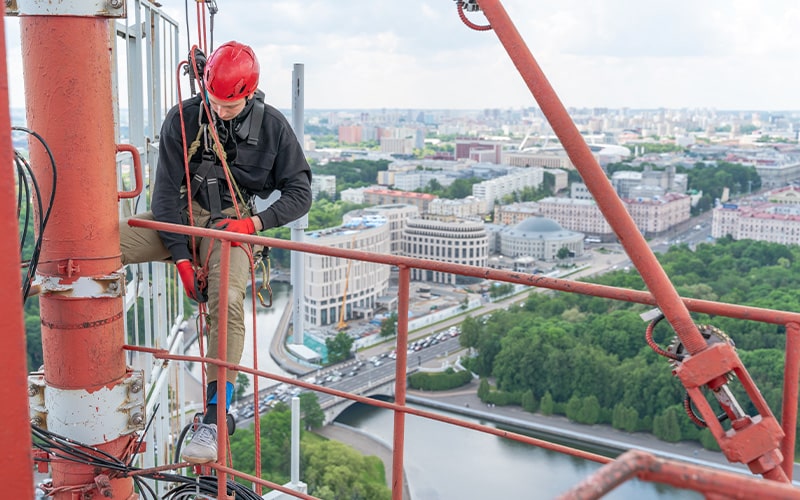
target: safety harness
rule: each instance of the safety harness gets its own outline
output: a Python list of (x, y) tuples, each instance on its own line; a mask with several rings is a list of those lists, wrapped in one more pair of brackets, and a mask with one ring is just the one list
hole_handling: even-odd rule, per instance
[[(188, 149), (189, 158), (193, 158), (202, 145), (203, 149), (199, 162), (193, 160), (189, 165), (191, 199), (205, 202), (205, 207), (211, 214), (209, 224), (224, 218), (223, 211), (223, 198), (227, 192), (233, 191), (242, 206), (249, 206), (249, 196), (246, 201), (231, 173), (226, 158), (224, 144), (218, 149), (213, 140), (208, 135), (208, 123), (203, 120), (204, 114), (202, 108), (198, 115), (199, 127), (197, 136)], [(259, 141), (261, 127), (265, 111), (264, 94), (259, 89), (252, 98), (252, 108), (245, 118), (233, 132), (238, 137), (246, 140), (247, 144), (255, 146)], [(227, 189), (227, 179), (230, 179), (231, 189)], [(201, 191), (202, 186), (206, 188)]]

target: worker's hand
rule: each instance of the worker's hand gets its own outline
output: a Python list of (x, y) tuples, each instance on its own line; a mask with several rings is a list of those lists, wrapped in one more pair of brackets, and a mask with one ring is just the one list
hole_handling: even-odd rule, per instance
[(186, 293), (189, 298), (199, 303), (204, 303), (208, 301), (207, 292), (207, 287), (199, 280), (191, 263), (189, 260), (182, 260), (175, 263)]
[[(247, 218), (245, 219), (225, 219), (215, 224), (214, 229), (223, 230), (230, 232), (245, 234), (254, 234), (256, 231), (254, 222), (252, 218)], [(238, 242), (231, 242), (231, 246), (239, 246), (242, 244)]]

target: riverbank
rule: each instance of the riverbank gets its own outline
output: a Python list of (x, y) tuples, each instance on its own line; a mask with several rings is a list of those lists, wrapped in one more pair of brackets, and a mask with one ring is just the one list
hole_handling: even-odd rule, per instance
[[(333, 440), (343, 443), (365, 456), (376, 456), (383, 462), (387, 487), (392, 488), (392, 468), (393, 462), (391, 445), (358, 429), (342, 424), (335, 422), (320, 429), (313, 431), (321, 436)], [(411, 500), (409, 485), (407, 476), (404, 473), (403, 490), (403, 498), (406, 500)]]
[[(586, 425), (574, 423), (561, 416), (546, 416), (527, 412), (518, 407), (491, 407), (481, 402), (477, 395), (477, 381), (456, 390), (437, 392), (408, 390), (407, 403), (428, 408), (432, 411), (440, 411), (467, 416), (515, 432), (582, 449), (590, 448), (592, 452), (614, 458), (625, 451), (633, 449), (641, 450), (663, 458), (691, 463), (695, 465), (753, 476), (744, 464), (731, 464), (722, 453), (705, 450), (696, 442), (667, 443), (645, 433), (630, 433), (618, 430), (606, 425)], [(324, 428), (321, 434), (349, 445), (363, 454), (377, 456), (383, 460), (387, 473), (387, 482), (391, 482), (391, 450), (388, 444), (362, 431), (334, 423)], [(408, 488), (406, 483), (404, 498), (408, 500)], [(795, 464), (794, 478), (800, 471)]]

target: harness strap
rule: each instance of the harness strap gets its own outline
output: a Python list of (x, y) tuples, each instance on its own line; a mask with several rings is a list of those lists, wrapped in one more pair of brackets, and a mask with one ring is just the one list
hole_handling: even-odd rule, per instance
[(247, 141), (248, 145), (257, 145), (259, 141), (260, 131), (265, 111), (265, 106), (264, 102), (255, 98), (254, 107), (251, 112), (252, 116), (250, 120), (250, 124)]
[(217, 177), (207, 177), (206, 181), (209, 205), (209, 210), (211, 213), (210, 223), (223, 218), (222, 210), (222, 205), (220, 195), (220, 191)]

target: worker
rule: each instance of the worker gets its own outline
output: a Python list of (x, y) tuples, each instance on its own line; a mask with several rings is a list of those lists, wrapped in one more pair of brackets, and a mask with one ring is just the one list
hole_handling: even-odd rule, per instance
[[(186, 224), (244, 234), (249, 234), (284, 225), (305, 215), (311, 206), (311, 171), (297, 138), (282, 113), (264, 102), (264, 93), (258, 89), (259, 63), (251, 47), (232, 40), (218, 47), (205, 62), (203, 53), (195, 48), (189, 60), (195, 62), (201, 79), (200, 93), (170, 110), (161, 126), (158, 161), (150, 211), (133, 217), (175, 224)], [(175, 264), (186, 294), (195, 302), (208, 302), (208, 357), (218, 357), (217, 343), (220, 261), (221, 244), (218, 239), (189, 237), (179, 234), (132, 227), (124, 221), (120, 224), (122, 263), (132, 264), (150, 261), (170, 261)], [(224, 389), (218, 389), (217, 366), (210, 363), (207, 368), (206, 411), (182, 454), (184, 460), (194, 463), (206, 463), (217, 459), (217, 433), (216, 408), (222, 397), (227, 411), (231, 403), (237, 372), (229, 369)], [(245, 246), (233, 243), (230, 256), (227, 327), (227, 362), (238, 364), (242, 356), (244, 341), (244, 306), (245, 290), (251, 274), (251, 263)], [(277, 189), (281, 196), (264, 210), (256, 211), (255, 197), (266, 198)], [(189, 156), (189, 182), (185, 173), (184, 152)], [(216, 147), (215, 129), (221, 148)]]

